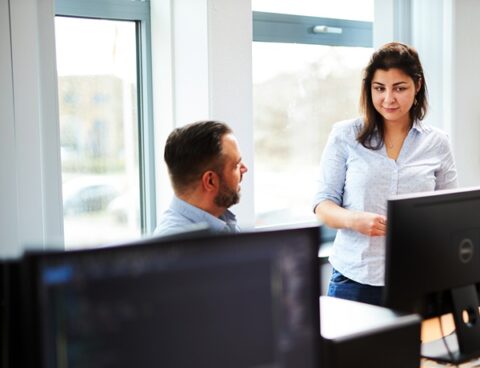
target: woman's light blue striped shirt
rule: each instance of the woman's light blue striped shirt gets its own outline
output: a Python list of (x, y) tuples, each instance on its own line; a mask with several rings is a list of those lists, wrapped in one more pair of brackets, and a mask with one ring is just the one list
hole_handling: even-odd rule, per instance
[[(330, 200), (347, 209), (355, 211), (363, 211), (386, 215), (387, 199), (393, 195), (453, 188), (458, 186), (456, 169), (453, 156), (447, 135), (440, 130), (424, 123), (414, 123), (406, 138), (396, 161), (388, 157), (384, 145), (378, 150), (367, 149), (355, 139), (363, 124), (362, 118), (335, 123), (322, 156), (317, 192), (314, 199), (314, 206), (325, 200)], [(379, 286), (384, 284), (385, 237), (370, 237), (348, 229), (339, 229), (334, 244), (329, 260), (333, 267), (350, 279), (365, 284)]]

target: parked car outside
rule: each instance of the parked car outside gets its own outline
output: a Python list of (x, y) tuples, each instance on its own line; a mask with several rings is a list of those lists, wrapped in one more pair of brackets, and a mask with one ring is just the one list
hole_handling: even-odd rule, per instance
[(84, 213), (98, 212), (105, 211), (112, 200), (113, 200), (121, 194), (121, 185), (113, 176), (99, 175), (97, 176), (81, 176), (68, 180), (63, 186), (63, 200), (64, 216), (72, 215)]

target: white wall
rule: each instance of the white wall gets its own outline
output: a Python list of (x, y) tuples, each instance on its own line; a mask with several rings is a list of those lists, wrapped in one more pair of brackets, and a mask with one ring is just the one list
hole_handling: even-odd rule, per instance
[[(210, 119), (225, 121), (232, 127), (239, 142), (244, 160), (250, 170), (244, 177), (241, 202), (233, 210), (237, 215), (241, 228), (253, 227), (254, 221), (253, 177), (253, 123), (252, 100), (251, 56), (252, 28), (250, 1), (226, 0), (152, 0), (152, 13), (154, 17), (152, 21), (153, 32), (152, 36), (155, 110), (155, 124), (157, 128), (157, 164), (159, 171), (157, 193), (159, 193), (158, 206), (160, 212), (164, 210), (171, 195), (165, 166), (163, 162), (163, 147), (167, 136), (171, 129), (197, 120)], [(165, 14), (170, 14), (170, 20), (165, 19)], [(166, 75), (165, 70), (171, 70), (170, 76)], [(165, 190), (168, 186), (168, 198)]]
[(411, 0), (374, 0), (374, 19), (373, 42), (374, 47), (376, 48), (388, 42), (397, 41), (409, 44), (411, 41)]
[(455, 150), (460, 182), (462, 186), (475, 186), (480, 185), (480, 74), (479, 70), (480, 48), (477, 38), (480, 33), (480, 2), (476, 0), (448, 0), (451, 7), (451, 15), (450, 28), (443, 31), (452, 35), (451, 86), (445, 86), (450, 89), (452, 107), (450, 119), (451, 133)]
[(480, 94), (480, 73), (478, 73), (478, 60), (480, 60), (480, 49), (474, 36), (480, 34), (480, 2), (473, 0), (415, 0), (412, 5), (413, 16), (412, 31), (413, 36), (412, 43), (418, 50), (422, 59), (428, 84), (430, 101), (431, 106), (426, 121), (445, 130), (450, 136), (456, 160), (460, 186), (480, 186), (480, 106), (479, 102)]
[(0, 191), (0, 221), (1, 225), (0, 240), (0, 257), (15, 257), (26, 247), (31, 248), (49, 246), (53, 247), (61, 245), (63, 220), (62, 215), (60, 157), (58, 139), (58, 118), (53, 23), (53, 1), (21, 0), (0, 0), (0, 21), (2, 29), (0, 39), (1, 57), (0, 72), (2, 82), (0, 86), (1, 124), (0, 146), (2, 150), (0, 161), (2, 176)]
[(254, 226), (254, 155), (253, 132), (253, 107), (252, 56), (252, 13), (250, 1), (226, 0), (210, 0), (208, 12), (209, 26), (209, 83), (210, 87), (209, 100), (209, 108), (210, 116), (216, 119), (226, 121), (233, 129), (241, 147), (242, 157), (249, 170), (244, 176), (244, 180), (242, 184), (242, 198), (240, 204), (235, 206), (234, 210), (238, 217), (240, 225), (243, 229)]
[(447, 91), (445, 87), (444, 76), (448, 76), (449, 61), (447, 51), (450, 47), (447, 37), (449, 32), (444, 32), (446, 20), (444, 16), (446, 13), (443, 2), (436, 0), (414, 0), (412, 6), (412, 38), (411, 43), (417, 50), (424, 68), (425, 77), (427, 84), (429, 100), (429, 110), (425, 121), (433, 125), (448, 131), (446, 115), (448, 106), (444, 104), (444, 95)]
[(0, 204), (0, 257), (13, 257), (17, 252), (19, 237), (17, 223), (18, 213), (16, 183), (15, 131), (14, 120), (13, 89), (11, 56), (10, 31), (9, 8), (8, 0), (0, 0), (0, 110)]

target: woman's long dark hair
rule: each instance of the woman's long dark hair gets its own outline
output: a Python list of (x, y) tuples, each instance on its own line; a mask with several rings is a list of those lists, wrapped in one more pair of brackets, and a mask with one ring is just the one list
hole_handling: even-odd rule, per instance
[(427, 88), (423, 70), (417, 51), (413, 48), (407, 45), (397, 42), (393, 42), (384, 45), (380, 49), (373, 53), (369, 63), (365, 69), (360, 100), (360, 107), (364, 120), (364, 126), (357, 136), (357, 140), (366, 148), (377, 150), (383, 146), (384, 125), (382, 116), (375, 108), (372, 100), (371, 85), (374, 74), (378, 69), (387, 70), (394, 68), (399, 69), (412, 78), (416, 87), (420, 82), (420, 88), (416, 95), (414, 103), (410, 110), (410, 115), (411, 123), (422, 120), (425, 116), (428, 108), (427, 93)]

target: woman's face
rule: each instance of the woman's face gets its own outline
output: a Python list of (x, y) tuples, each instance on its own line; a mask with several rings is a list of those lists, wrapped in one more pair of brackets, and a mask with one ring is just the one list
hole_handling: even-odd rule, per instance
[(412, 78), (401, 70), (396, 68), (392, 68), (387, 70), (378, 69), (373, 76), (371, 86), (372, 101), (375, 108), (381, 115), (384, 119), (384, 123), (394, 123), (410, 126), (410, 119), (409, 112), (414, 102), (416, 94), (420, 88), (420, 81), (417, 86)]

